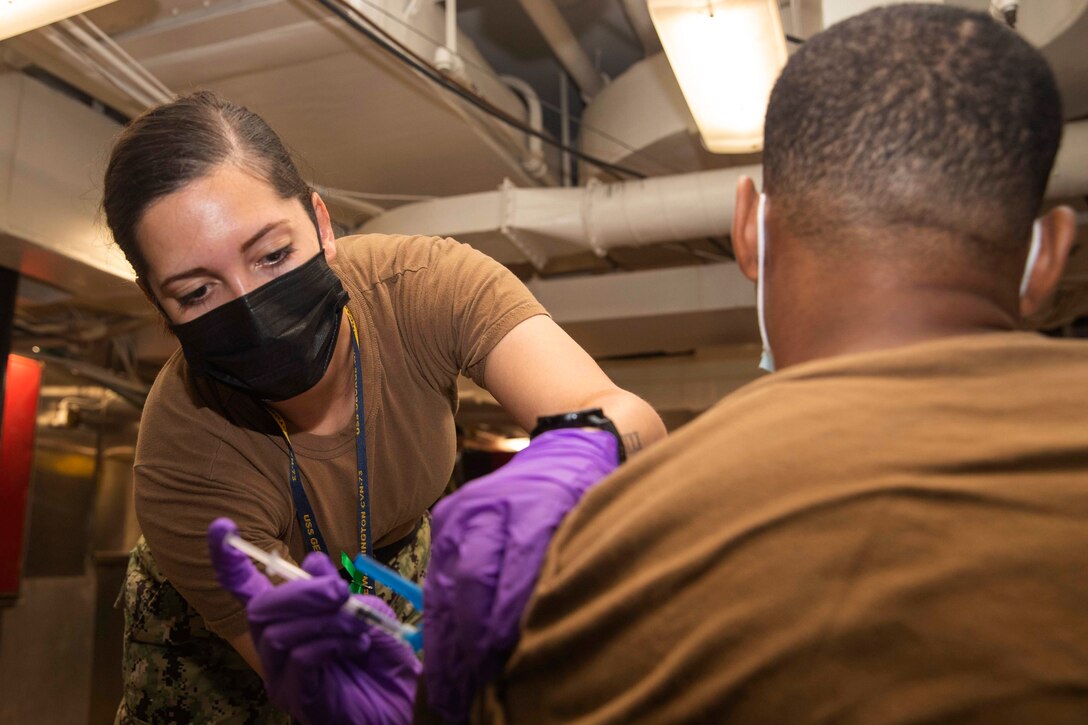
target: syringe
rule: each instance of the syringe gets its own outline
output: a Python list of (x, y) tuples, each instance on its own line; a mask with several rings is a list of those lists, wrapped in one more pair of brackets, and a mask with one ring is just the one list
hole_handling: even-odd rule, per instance
[[(407, 643), (417, 652), (422, 648), (422, 634), (417, 627), (403, 623), (398, 620), (372, 608), (354, 596), (350, 596), (343, 606), (344, 610), (358, 618), (371, 623)], [(226, 537), (225, 542), (264, 566), (267, 573), (288, 580), (312, 579), (309, 573), (272, 552), (268, 552), (246, 541), (236, 534), (230, 534)]]

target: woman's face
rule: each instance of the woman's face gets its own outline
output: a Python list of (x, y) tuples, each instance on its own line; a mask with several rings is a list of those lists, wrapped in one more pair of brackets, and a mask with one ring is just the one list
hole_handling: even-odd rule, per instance
[(322, 236), (320, 244), (312, 220), (297, 199), (282, 199), (269, 183), (229, 163), (150, 205), (136, 229), (136, 238), (148, 264), (147, 285), (173, 323), (185, 323), (221, 305), (246, 294), (311, 259), (323, 247), (329, 262), (335, 257), (335, 246), (328, 212), (316, 193), (312, 196)]

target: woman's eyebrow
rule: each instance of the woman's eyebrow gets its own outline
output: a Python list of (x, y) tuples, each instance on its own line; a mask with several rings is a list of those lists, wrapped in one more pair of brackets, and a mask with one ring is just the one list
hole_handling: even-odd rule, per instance
[[(250, 248), (270, 232), (279, 227), (288, 223), (288, 219), (282, 219), (277, 221), (267, 224), (258, 231), (241, 245), (240, 252), (244, 254)], [(208, 270), (203, 267), (196, 267), (171, 276), (167, 278), (160, 283), (160, 287), (165, 287), (173, 282), (189, 277), (209, 274)]]
[(240, 250), (243, 254), (251, 247), (263, 238), (267, 234), (278, 227), (289, 223), (288, 219), (283, 219), (270, 223), (266, 225), (241, 245)]

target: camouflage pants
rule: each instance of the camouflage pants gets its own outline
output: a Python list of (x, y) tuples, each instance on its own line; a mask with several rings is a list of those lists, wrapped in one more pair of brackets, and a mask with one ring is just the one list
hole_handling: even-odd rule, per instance
[[(291, 717), (268, 701), (263, 682), (231, 645), (205, 627), (203, 619), (185, 600), (160, 571), (142, 536), (131, 553), (126, 578), (116, 606), (124, 606), (125, 621), (122, 663), (123, 696), (114, 725), (157, 725), (197, 723), (274, 725), (291, 723)], [(387, 563), (409, 578), (421, 582), (427, 569), (430, 546), (430, 522), (427, 514), (415, 533)], [(418, 622), (419, 617), (406, 601), (379, 585), (375, 589), (405, 621)]]

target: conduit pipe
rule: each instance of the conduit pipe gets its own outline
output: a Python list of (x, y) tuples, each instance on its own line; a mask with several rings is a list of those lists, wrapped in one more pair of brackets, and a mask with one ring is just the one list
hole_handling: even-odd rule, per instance
[(543, 36), (559, 60), (581, 91), (584, 99), (588, 101), (605, 86), (605, 78), (597, 69), (552, 0), (520, 0), (521, 5)]
[[(527, 122), (535, 131), (543, 132), (543, 119), (541, 103), (539, 97), (531, 85), (519, 78), (508, 75), (503, 75), (499, 78), (522, 97), (527, 107)], [(544, 158), (543, 143), (540, 137), (527, 135), (527, 152), (523, 159), (522, 164), (527, 172), (536, 179), (544, 179), (547, 175), (548, 170)]]
[(125, 51), (95, 24), (84, 16), (79, 15), (72, 18), (59, 21), (57, 25), (81, 43), (85, 51), (96, 61), (115, 71), (132, 83), (152, 101), (149, 105), (155, 105), (169, 101), (173, 96), (171, 91)]
[(662, 51), (660, 40), (652, 23), (646, 0), (622, 0), (625, 13), (631, 26), (643, 47), (644, 55), (648, 56)]
[[(637, 246), (723, 236), (730, 234), (736, 181), (743, 175), (754, 179), (758, 188), (761, 183), (762, 166), (749, 166), (612, 183), (593, 181), (585, 187), (572, 188), (524, 189), (506, 183), (499, 191), (452, 197), (401, 206), (367, 222), (359, 231), (453, 236), (483, 249), (504, 263), (527, 259), (539, 269), (551, 258), (589, 249), (602, 256), (616, 246)], [(1067, 124), (1046, 196), (1052, 199), (1068, 199), (1088, 194), (1088, 120)], [(505, 240), (507, 249), (512, 245), (521, 255), (512, 257), (493, 244), (494, 240)]]
[(436, 48), (434, 59), (437, 69), (462, 81), (472, 82), (466, 77), (464, 63), (458, 53), (457, 4), (457, 0), (445, 0), (445, 44)]

